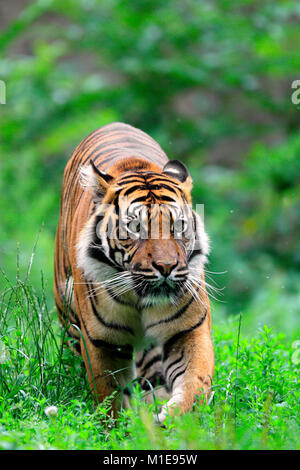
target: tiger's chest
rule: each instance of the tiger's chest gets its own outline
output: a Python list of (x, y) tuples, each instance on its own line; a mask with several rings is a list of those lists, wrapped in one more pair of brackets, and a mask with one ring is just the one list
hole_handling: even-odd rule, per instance
[(91, 309), (88, 320), (89, 327), (94, 336), (100, 338), (105, 341), (122, 345), (129, 344), (135, 349), (141, 349), (156, 340), (147, 334), (143, 312), (134, 306), (134, 304), (130, 305), (124, 302), (116, 301), (99, 296), (95, 299), (91, 298)]
[(152, 308), (144, 309), (138, 308), (134, 302), (130, 303), (123, 300), (116, 301), (99, 296), (96, 299), (90, 298), (92, 308), (88, 319), (89, 327), (95, 337), (98, 337), (105, 341), (122, 345), (129, 344), (136, 350), (144, 349), (151, 344), (153, 345), (166, 341), (169, 337), (196, 320), (197, 313), (182, 307), (166, 304)]

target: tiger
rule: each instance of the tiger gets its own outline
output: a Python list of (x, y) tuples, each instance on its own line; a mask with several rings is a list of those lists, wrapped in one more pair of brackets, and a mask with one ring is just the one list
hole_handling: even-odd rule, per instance
[(211, 392), (214, 369), (214, 354), (211, 333), (211, 313), (205, 278), (205, 266), (209, 252), (209, 239), (204, 227), (203, 219), (192, 207), (192, 178), (184, 163), (177, 159), (170, 160), (157, 142), (144, 132), (128, 124), (115, 122), (96, 129), (76, 147), (64, 170), (59, 219), (55, 242), (54, 281), (54, 296), (60, 322), (64, 328), (76, 353), (82, 356), (87, 373), (88, 381), (97, 403), (102, 403), (111, 396), (115, 396), (110, 411), (115, 416), (121, 408), (121, 394), (129, 404), (131, 391), (127, 384), (138, 383), (144, 393), (161, 390), (163, 398), (157, 417), (158, 423), (163, 423), (168, 415), (189, 412), (200, 395), (202, 403), (207, 402)]

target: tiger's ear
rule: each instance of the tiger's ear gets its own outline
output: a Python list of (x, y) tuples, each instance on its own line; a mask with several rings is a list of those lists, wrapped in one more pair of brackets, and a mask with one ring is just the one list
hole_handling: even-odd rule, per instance
[(101, 199), (104, 195), (109, 187), (111, 183), (114, 178), (107, 173), (98, 169), (92, 160), (90, 160), (90, 164), (84, 167), (84, 166), (80, 168), (80, 183), (84, 190), (89, 189), (93, 190), (94, 196), (94, 201), (102, 200)]
[(178, 180), (183, 183), (190, 175), (186, 167), (181, 161), (177, 160), (171, 160), (164, 166), (163, 171), (163, 173), (173, 178)]
[(177, 180), (183, 185), (184, 185), (186, 190), (190, 191), (192, 187), (192, 180), (189, 172), (186, 166), (179, 160), (171, 160), (164, 166), (163, 170), (163, 174), (165, 174)]

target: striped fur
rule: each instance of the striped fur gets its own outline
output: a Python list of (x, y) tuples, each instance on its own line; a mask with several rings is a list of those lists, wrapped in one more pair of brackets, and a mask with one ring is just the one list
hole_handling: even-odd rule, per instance
[[(113, 123), (95, 131), (79, 144), (65, 168), (55, 249), (55, 271), (54, 292), (59, 317), (77, 352), (83, 356), (91, 386), (100, 402), (114, 391), (124, 387), (137, 376), (144, 391), (159, 385), (169, 399), (160, 412), (159, 419), (162, 423), (168, 413), (177, 408), (182, 412), (190, 410), (197, 394), (209, 395), (214, 365), (214, 358), (210, 332), (211, 322), (209, 302), (205, 287), (204, 266), (208, 252), (208, 239), (201, 219), (191, 208), (191, 178), (181, 161), (169, 161), (158, 144), (144, 132), (122, 123)], [(113, 412), (119, 408), (118, 399), (113, 402)], [(156, 228), (149, 233), (149, 226)]]

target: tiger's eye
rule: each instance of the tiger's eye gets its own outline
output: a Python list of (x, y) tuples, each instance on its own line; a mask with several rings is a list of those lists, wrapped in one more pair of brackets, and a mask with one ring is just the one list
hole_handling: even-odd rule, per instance
[(186, 224), (184, 219), (177, 219), (176, 221), (175, 219), (173, 226), (174, 232), (180, 233), (184, 232), (186, 228)]

